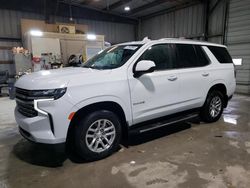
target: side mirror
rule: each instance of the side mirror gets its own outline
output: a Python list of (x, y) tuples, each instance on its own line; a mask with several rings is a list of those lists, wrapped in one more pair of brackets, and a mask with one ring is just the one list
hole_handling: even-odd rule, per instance
[(156, 66), (154, 62), (150, 60), (142, 60), (138, 62), (135, 67), (134, 72), (134, 77), (138, 77), (137, 78), (146, 73), (149, 73), (154, 72)]

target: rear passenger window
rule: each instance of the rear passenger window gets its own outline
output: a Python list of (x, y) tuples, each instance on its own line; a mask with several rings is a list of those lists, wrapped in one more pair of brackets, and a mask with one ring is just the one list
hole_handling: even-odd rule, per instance
[(233, 63), (232, 60), (232, 59), (226, 48), (222, 47), (208, 46), (209, 49), (220, 63)]
[(200, 66), (205, 66), (209, 64), (210, 62), (210, 61), (202, 48), (202, 46), (196, 45), (194, 45), (195, 51), (196, 51), (197, 59), (197, 65)]
[(186, 44), (176, 44), (176, 48), (178, 55), (178, 66), (179, 68), (196, 67), (198, 66), (196, 54), (195, 50), (193, 46), (194, 45)]
[(138, 61), (143, 60), (149, 60), (154, 61), (154, 62), (156, 65), (156, 70), (163, 70), (170, 69), (174, 68), (173, 55), (173, 48), (171, 44), (158, 44), (160, 45), (155, 45), (146, 50), (139, 59)]

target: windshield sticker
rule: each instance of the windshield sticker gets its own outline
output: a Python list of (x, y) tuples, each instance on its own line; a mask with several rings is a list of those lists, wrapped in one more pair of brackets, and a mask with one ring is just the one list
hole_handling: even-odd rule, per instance
[(131, 50), (135, 50), (139, 47), (137, 46), (127, 46), (125, 47), (124, 48), (124, 49)]

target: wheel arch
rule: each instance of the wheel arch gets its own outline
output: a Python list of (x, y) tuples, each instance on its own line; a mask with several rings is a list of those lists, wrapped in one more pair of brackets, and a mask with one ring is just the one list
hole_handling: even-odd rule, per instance
[(80, 119), (81, 118), (90, 113), (99, 110), (106, 110), (110, 111), (114, 113), (120, 118), (122, 129), (122, 136), (125, 140), (127, 138), (128, 132), (128, 123), (127, 121), (125, 112), (121, 105), (116, 102), (112, 101), (104, 101), (100, 102), (96, 102), (91, 104), (89, 104), (81, 108), (77, 111), (75, 113), (69, 125), (69, 127), (67, 133), (67, 137), (66, 142), (71, 142), (72, 139), (71, 138), (73, 137), (74, 129), (77, 125), (77, 123)]
[(228, 100), (227, 91), (226, 85), (223, 83), (217, 83), (213, 85), (212, 85), (208, 91), (207, 94), (207, 98), (210, 92), (211, 94), (211, 92), (217, 90), (215, 91), (220, 91), (223, 95), (224, 99), (223, 97), (224, 101), (224, 105), (223, 106), (224, 108), (227, 107)]

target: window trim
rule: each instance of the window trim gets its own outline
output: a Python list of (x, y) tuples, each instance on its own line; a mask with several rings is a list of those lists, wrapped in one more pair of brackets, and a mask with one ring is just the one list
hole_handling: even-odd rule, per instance
[[(205, 56), (206, 60), (207, 58), (208, 64), (207, 65), (199, 66), (200, 67), (205, 67), (211, 64), (212, 63), (211, 60), (208, 55), (205, 51), (203, 47), (206, 47), (203, 45), (198, 45), (194, 44), (193, 46), (200, 46), (200, 47), (202, 51)], [(197, 60), (198, 58), (196, 48), (193, 49), (195, 49)]]
[[(227, 48), (227, 47), (220, 46), (208, 45), (206, 46), (208, 49), (212, 54), (218, 62), (218, 63), (223, 64), (233, 64), (233, 59)], [(231, 62), (221, 62), (217, 57), (215, 54), (210, 48), (218, 48), (225, 49), (227, 54), (227, 56), (228, 54), (231, 60)]]
[(172, 45), (172, 48), (175, 55), (175, 59), (172, 59), (173, 61), (178, 62), (178, 55), (179, 55), (178, 51), (176, 47), (177, 44), (181, 44), (192, 45), (196, 54), (196, 59), (198, 59), (196, 50), (193, 45), (200, 46), (206, 58), (209, 63), (207, 65), (194, 67), (178, 67), (170, 69), (158, 70), (153, 71), (155, 72), (159, 72), (175, 70), (185, 69), (189, 69), (200, 68), (206, 67), (212, 64), (212, 62), (208, 55), (204, 49), (203, 47), (208, 47), (205, 45), (196, 44), (176, 43), (157, 43), (159, 44), (154, 44), (147, 47), (140, 55), (135, 61), (134, 65), (133, 63), (132, 72), (136, 71), (135, 70), (135, 68), (137, 64), (138, 63), (140, 58), (146, 51), (147, 50), (151, 47), (158, 45), (162, 45), (163, 44), (168, 45)]
[[(176, 55), (175, 44), (176, 43), (156, 43), (158, 44), (153, 44), (147, 47), (140, 55), (135, 61), (135, 62), (132, 69), (133, 73), (135, 70), (135, 68), (141, 57), (148, 49), (154, 47), (152, 46), (165, 45), (172, 45), (172, 49), (175, 53)], [(160, 72), (172, 70), (176, 70), (178, 68), (174, 68), (170, 69), (158, 70), (157, 69), (153, 71), (156, 72)], [(172, 57), (171, 58), (172, 60)]]
[(178, 43), (174, 43), (175, 46), (176, 56), (177, 54), (176, 58), (177, 56), (177, 61), (179, 61), (179, 52), (176, 47), (177, 44), (181, 44), (190, 45), (192, 46), (195, 52), (196, 56), (196, 60), (198, 61), (197, 53), (195, 48), (193, 47), (196, 45), (196, 46), (200, 46), (207, 59), (209, 63), (209, 64), (201, 66), (189, 67), (184, 67), (174, 68), (177, 69), (186, 69), (201, 68), (206, 67), (210, 65), (211, 65), (212, 62), (211, 61), (207, 54), (203, 48), (204, 45), (200, 45), (198, 44)]

